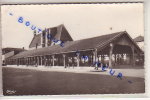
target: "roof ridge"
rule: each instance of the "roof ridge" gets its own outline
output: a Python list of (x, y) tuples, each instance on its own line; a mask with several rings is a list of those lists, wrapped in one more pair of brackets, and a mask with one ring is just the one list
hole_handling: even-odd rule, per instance
[[(117, 35), (114, 36), (114, 37), (111, 38), (107, 41), (100, 45), (96, 46), (97, 49), (98, 47), (105, 45), (111, 41), (117, 38), (117, 37), (119, 37), (120, 35), (128, 33), (125, 31), (118, 32), (116, 33)], [(114, 33), (115, 34), (115, 33)], [(118, 34), (117, 33), (118, 33)]]
[(84, 40), (88, 39), (97, 38), (104, 36), (106, 36), (114, 34), (119, 34), (120, 33), (121, 34), (127, 31), (119, 31), (121, 32), (116, 32), (108, 34), (106, 34), (102, 35), (89, 38), (82, 39), (76, 40), (74, 41)]

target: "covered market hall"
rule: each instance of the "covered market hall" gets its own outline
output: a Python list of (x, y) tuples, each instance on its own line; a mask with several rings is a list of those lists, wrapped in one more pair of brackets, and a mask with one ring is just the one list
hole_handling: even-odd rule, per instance
[[(119, 65), (129, 65), (133, 67), (136, 66), (136, 60), (140, 58), (143, 53), (143, 52), (139, 47), (133, 40), (126, 31), (118, 32), (110, 34), (79, 40), (73, 41), (73, 40), (63, 25), (60, 25), (60, 26), (53, 28), (46, 29), (41, 33), (37, 35), (35, 34), (29, 46), (31, 50), (24, 51), (11, 57), (7, 59), (6, 60), (6, 64), (9, 65), (22, 65), (38, 67), (39, 66), (56, 67), (54, 66), (67, 67), (84, 67), (84, 66), (88, 67), (92, 67), (93, 63), (98, 62), (102, 62), (100, 63), (106, 64), (111, 68), (112, 68)], [(63, 47), (52, 41), (47, 39), (47, 34), (51, 34), (54, 38), (60, 40), (64, 42), (64, 46)], [(84, 59), (83, 60), (83, 56), (85, 56), (88, 58)]]

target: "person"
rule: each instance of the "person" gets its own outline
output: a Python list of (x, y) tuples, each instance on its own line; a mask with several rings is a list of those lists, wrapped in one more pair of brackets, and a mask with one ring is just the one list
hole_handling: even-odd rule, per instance
[(102, 66), (102, 71), (107, 71), (104, 69), (108, 68), (108, 65), (106, 64), (102, 64), (101, 68)]
[(99, 68), (101, 64), (100, 62), (95, 62), (94, 65), (95, 65), (95, 69), (98, 70), (98, 66)]

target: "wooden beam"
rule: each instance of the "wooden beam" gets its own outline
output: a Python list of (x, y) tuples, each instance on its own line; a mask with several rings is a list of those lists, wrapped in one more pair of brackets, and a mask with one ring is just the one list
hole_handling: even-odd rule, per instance
[(112, 59), (113, 47), (114, 47), (113, 43), (110, 43), (110, 47), (109, 54), (109, 67), (112, 68)]
[(63, 62), (64, 68), (66, 68), (66, 64), (65, 59), (66, 55), (64, 53), (63, 55)]
[[(98, 62), (97, 51), (97, 49), (95, 49), (94, 54), (94, 63)], [(99, 67), (97, 65), (96, 63), (96, 67)]]
[(72, 58), (72, 63), (73, 69), (75, 65), (74, 64), (74, 55)]
[(39, 66), (39, 62), (40, 62), (38, 55), (37, 57), (37, 66)]
[(45, 47), (48, 47), (48, 40), (47, 36), (49, 29), (46, 29), (45, 27), (45, 37), (44, 35), (45, 41)]
[(52, 55), (52, 66), (56, 65), (55, 64), (54, 59), (54, 55)]
[(131, 47), (132, 51), (132, 65), (134, 68), (135, 64), (135, 56), (134, 47), (133, 46)]
[(115, 52), (114, 56), (114, 60), (115, 60), (114, 66), (118, 65), (117, 64), (117, 54)]
[(77, 57), (77, 66), (78, 68), (80, 66), (79, 62), (80, 64), (80, 54), (78, 54)]
[(40, 61), (41, 59), (40, 63), (41, 61), (41, 67), (43, 63), (42, 62), (43, 58), (42, 60), (42, 56), (40, 56)]

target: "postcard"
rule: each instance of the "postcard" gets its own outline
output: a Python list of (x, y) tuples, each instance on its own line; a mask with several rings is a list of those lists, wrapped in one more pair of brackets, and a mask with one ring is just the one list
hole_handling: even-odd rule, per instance
[(2, 77), (3, 95), (7, 96), (53, 95), (88, 95), (111, 94), (145, 94), (145, 85), (144, 48), (144, 24), (143, 3), (126, 3), (90, 4), (80, 4), (47, 4), (39, 5), (41, 4), (21, 5), (1, 5), (1, 20), (2, 42)]

